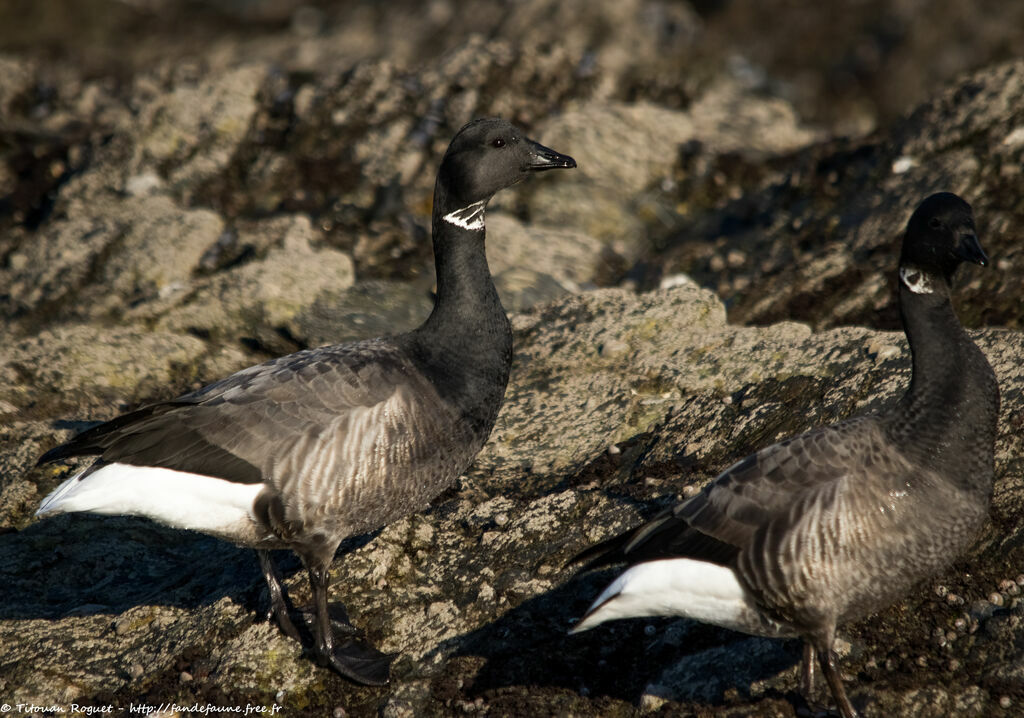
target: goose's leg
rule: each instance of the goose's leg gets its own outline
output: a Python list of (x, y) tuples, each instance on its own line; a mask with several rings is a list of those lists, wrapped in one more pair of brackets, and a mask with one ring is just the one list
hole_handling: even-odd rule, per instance
[(356, 682), (368, 685), (382, 685), (388, 682), (390, 664), (393, 658), (351, 638), (338, 641), (334, 634), (327, 598), (327, 589), (329, 581), (328, 565), (308, 567), (315, 614), (314, 631), (315, 637), (314, 652), (319, 663)]
[(801, 691), (804, 697), (808, 702), (812, 701), (814, 689), (817, 655), (814, 647), (810, 642), (804, 641), (801, 679)]
[[(354, 636), (361, 635), (360, 631), (350, 623), (345, 606), (339, 602), (330, 602), (328, 606), (328, 615), (335, 635)], [(294, 609), (296, 613), (300, 616), (310, 631), (314, 631), (318, 615), (315, 606), (305, 606)]]
[(270, 597), (270, 609), (267, 615), (268, 621), (271, 616), (276, 617), (278, 623), (283, 632), (292, 639), (301, 643), (300, 635), (290, 617), (287, 602), (279, 575), (268, 551), (258, 549), (257, 552), (262, 572), (267, 584)]
[(839, 673), (835, 653), (831, 650), (831, 642), (823, 648), (818, 646), (817, 650), (821, 668), (840, 713), (843, 718), (859, 718), (848, 698)]

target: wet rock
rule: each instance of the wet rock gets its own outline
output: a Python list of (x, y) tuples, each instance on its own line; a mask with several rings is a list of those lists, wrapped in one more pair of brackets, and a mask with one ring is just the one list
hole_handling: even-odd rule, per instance
[[(681, 271), (717, 291), (729, 307), (732, 321), (761, 324), (787, 319), (803, 320), (818, 328), (854, 324), (890, 329), (899, 327), (891, 269), (907, 217), (925, 194), (941, 190), (957, 191), (970, 201), (980, 222), (979, 233), (988, 254), (1005, 261), (1003, 268), (963, 272), (958, 293), (958, 313), (968, 325), (1020, 326), (1016, 294), (1004, 274), (1021, 261), (1020, 248), (1006, 240), (1024, 219), (1015, 196), (1005, 190), (1019, 172), (1023, 147), (1013, 139), (1024, 97), (1024, 62), (1015, 61), (982, 70), (939, 93), (886, 133), (857, 142), (834, 141), (815, 146), (773, 165), (773, 171), (722, 176), (733, 195), (703, 208), (691, 204), (676, 233), (665, 241), (666, 252), (647, 264), (667, 273)], [(714, 257), (738, 250), (757, 258), (755, 265), (734, 268), (714, 263)], [(893, 169), (899, 158), (915, 158), (898, 172)], [(660, 274), (655, 273), (648, 279), (652, 286)]]

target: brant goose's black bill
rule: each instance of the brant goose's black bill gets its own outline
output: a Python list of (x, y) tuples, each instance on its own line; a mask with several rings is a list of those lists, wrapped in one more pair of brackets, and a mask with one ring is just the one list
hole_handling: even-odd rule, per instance
[(577, 167), (577, 163), (572, 157), (565, 155), (532, 141), (529, 141), (529, 159), (527, 164), (523, 169), (536, 172), (562, 168), (573, 168)]
[(956, 254), (963, 260), (977, 264), (981, 266), (987, 266), (989, 261), (988, 257), (982, 248), (978, 239), (974, 233), (965, 233), (961, 235), (960, 242), (956, 250)]

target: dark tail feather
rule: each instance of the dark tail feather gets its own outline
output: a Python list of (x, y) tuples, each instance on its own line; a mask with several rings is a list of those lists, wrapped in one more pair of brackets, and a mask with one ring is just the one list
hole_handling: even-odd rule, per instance
[(671, 518), (673, 509), (669, 508), (662, 511), (649, 521), (620, 534), (604, 540), (580, 552), (570, 559), (567, 565), (582, 562), (586, 562), (582, 570), (586, 570), (634, 560), (634, 551), (647, 540), (649, 534), (658, 532), (667, 519)]
[(40, 456), (36, 463), (37, 467), (47, 463), (77, 456), (90, 455), (97, 455), (102, 453), (104, 449), (97, 447), (92, 447), (82, 448), (76, 446), (71, 442), (56, 446)]
[(585, 549), (570, 559), (567, 565), (584, 562), (583, 571), (619, 563), (634, 565), (640, 562), (672, 558), (691, 558), (730, 567), (739, 552), (737, 547), (700, 532), (687, 524), (685, 520), (675, 516), (672, 509), (666, 509), (650, 521), (624, 533), (605, 540)]
[(110, 445), (120, 429), (155, 415), (164, 413), (177, 404), (174, 402), (165, 402), (144, 407), (106, 422), (101, 423), (83, 431), (64, 444), (59, 445), (44, 453), (37, 461), (36, 466), (59, 460), (80, 456), (101, 455)]

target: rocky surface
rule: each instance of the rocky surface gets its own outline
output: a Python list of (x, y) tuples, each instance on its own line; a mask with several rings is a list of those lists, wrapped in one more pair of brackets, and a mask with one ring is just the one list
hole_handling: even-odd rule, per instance
[(853, 323), (895, 329), (899, 321), (890, 269), (896, 255), (904, 218), (930, 189), (942, 187), (970, 198), (979, 221), (979, 231), (999, 270), (972, 276), (960, 290), (965, 305), (961, 315), (967, 325), (1021, 327), (1019, 284), (1010, 278), (1023, 261), (1018, 229), (1024, 222), (1020, 191), (1024, 169), (1024, 61), (1015, 61), (978, 72), (941, 92), (889, 129), (857, 144), (842, 139), (819, 144), (777, 161), (756, 165), (740, 158), (724, 158), (696, 148), (677, 169), (678, 187), (661, 198), (662, 203), (685, 203), (680, 222), (655, 244), (654, 258), (647, 257), (648, 283), (656, 282), (658, 272), (686, 271), (699, 282), (717, 290), (729, 306), (732, 320), (747, 323), (766, 323), (787, 318), (807, 321), (817, 328)]
[[(569, 2), (395, 3), (387, 13), (371, 3), (155, 2), (112, 4), (102, 26), (90, 3), (16, 3), (0, 13), (0, 214), (0, 645), (0, 703), (281, 705), (285, 715), (665, 715), (794, 716), (808, 713), (797, 689), (798, 642), (761, 640), (681, 620), (626, 621), (570, 638), (564, 634), (612, 572), (579, 575), (563, 564), (579, 549), (634, 524), (706, 482), (729, 463), (778, 438), (892, 403), (909, 380), (908, 353), (892, 300), (899, 236), (912, 207), (927, 193), (950, 188), (972, 201), (992, 267), (965, 270), (955, 297), (960, 314), (996, 369), (1003, 392), (992, 521), (971, 551), (905, 601), (840, 633), (851, 695), (866, 716), (1018, 715), (1024, 705), (1024, 526), (1024, 378), (1019, 281), (1024, 115), (1024, 62), (993, 62), (1019, 52), (1023, 24), (971, 16), (938, 0), (927, 11), (956, 20), (921, 29), (902, 5), (869, 22), (874, 2), (841, 3), (847, 35), (810, 27), (818, 13), (801, 14), (799, 44), (764, 19), (774, 3)], [(264, 586), (252, 552), (133, 518), (69, 516), (35, 522), (31, 512), (70, 467), (33, 468), (35, 457), (74, 431), (152, 400), (169, 398), (275, 354), (414, 327), (431, 309), (430, 201), (436, 164), (456, 128), (484, 113), (509, 115), (542, 141), (577, 158), (579, 169), (501, 194), (488, 211), (488, 255), (503, 301), (515, 314), (516, 358), (506, 401), (493, 436), (467, 475), (422, 512), (345, 544), (333, 565), (333, 594), (382, 649), (400, 653), (390, 686), (363, 689), (315, 666), (260, 616)], [(297, 560), (282, 553), (288, 588), (300, 604), (309, 598)], [(832, 52), (811, 71), (797, 65)]]

